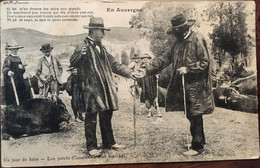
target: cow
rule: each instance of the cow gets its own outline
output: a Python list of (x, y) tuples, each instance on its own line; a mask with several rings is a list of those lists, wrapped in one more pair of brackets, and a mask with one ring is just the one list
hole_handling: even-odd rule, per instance
[(29, 136), (45, 133), (49, 133), (56, 132), (60, 130), (60, 123), (69, 121), (71, 117), (67, 110), (65, 104), (58, 97), (56, 103), (50, 99), (45, 99), (37, 98), (35, 99), (30, 99), (18, 106), (13, 105), (5, 107), (2, 112), (3, 125), (2, 129), (2, 133), (6, 135), (10, 135), (14, 138), (18, 138), (25, 134)]

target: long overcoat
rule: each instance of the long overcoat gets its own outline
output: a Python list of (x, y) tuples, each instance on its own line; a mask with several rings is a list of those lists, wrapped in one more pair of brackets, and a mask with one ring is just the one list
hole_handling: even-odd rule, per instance
[[(90, 111), (94, 113), (97, 112), (109, 110), (113, 110), (113, 111), (118, 109), (118, 100), (116, 92), (116, 88), (115, 83), (113, 77), (113, 73), (126, 77), (130, 77), (132, 70), (127, 67), (127, 66), (120, 64), (115, 60), (113, 56), (108, 53), (103, 45), (100, 45), (100, 53), (97, 48), (98, 46), (93, 42), (88, 39), (89, 37), (84, 40), (84, 43), (77, 46), (74, 53), (70, 58), (70, 62), (72, 66), (78, 68), (78, 75), (80, 76), (84, 95), (84, 99), (86, 106), (87, 112), (91, 109)], [(86, 54), (81, 54), (82, 45), (87, 46)]]
[(81, 81), (78, 75), (71, 74), (68, 78), (66, 84), (66, 90), (69, 95), (72, 96), (71, 103), (71, 104), (73, 111), (75, 111), (84, 112), (85, 110), (84, 95), (83, 97)]
[[(6, 102), (7, 105), (11, 105), (16, 104), (15, 96), (13, 87), (12, 85), (10, 76), (8, 76), (8, 72), (11, 71), (15, 72), (14, 73), (13, 77), (17, 93), (19, 101), (19, 102), (23, 102), (24, 101), (28, 98), (30, 98), (30, 93), (26, 92), (29, 90), (26, 87), (23, 75), (25, 73), (25, 69), (22, 63), (20, 58), (17, 56), (8, 55), (5, 59), (3, 65), (2, 71), (4, 80), (4, 94)], [(22, 65), (20, 69), (19, 66), (19, 65)]]
[(187, 115), (193, 116), (212, 113), (214, 109), (214, 101), (212, 87), (211, 72), (209, 55), (205, 39), (200, 35), (192, 31), (186, 39), (176, 41), (168, 52), (163, 56), (157, 58), (151, 62), (151, 64), (146, 67), (148, 74), (153, 74), (158, 72), (166, 67), (172, 63), (171, 68), (171, 74), (170, 81), (167, 88), (166, 100), (165, 108), (166, 106), (166, 111), (178, 111), (183, 110), (184, 104), (182, 84), (182, 78), (178, 71), (179, 67), (187, 67), (189, 72), (184, 76), (186, 97), (187, 109)]

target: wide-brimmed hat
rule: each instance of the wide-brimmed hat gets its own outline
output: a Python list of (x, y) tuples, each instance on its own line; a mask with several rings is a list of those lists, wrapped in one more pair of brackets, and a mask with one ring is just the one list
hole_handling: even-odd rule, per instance
[(148, 54), (146, 53), (139, 57), (141, 59), (147, 58), (150, 59), (153, 58)]
[(179, 14), (175, 16), (171, 19), (171, 21), (172, 27), (166, 32), (169, 34), (170, 34), (174, 32), (180, 28), (187, 26), (187, 27), (191, 27), (196, 21), (192, 19), (188, 20), (186, 20), (185, 16), (183, 14)]
[(6, 47), (4, 48), (7, 50), (18, 49), (25, 48), (22, 46), (18, 45), (16, 41), (14, 40), (9, 44), (10, 43), (6, 43)]
[(52, 51), (53, 49), (54, 48), (49, 45), (51, 44), (43, 44), (41, 47), (40, 51), (44, 52), (48, 51)]
[(99, 17), (91, 17), (90, 20), (89, 25), (83, 25), (83, 28), (88, 29), (100, 29), (108, 31), (110, 31), (110, 30), (109, 28), (105, 28), (104, 25), (104, 23), (103, 18)]

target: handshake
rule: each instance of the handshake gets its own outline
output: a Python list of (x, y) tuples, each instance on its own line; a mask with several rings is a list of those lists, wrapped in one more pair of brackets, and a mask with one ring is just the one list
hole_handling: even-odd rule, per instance
[(136, 71), (133, 71), (131, 74), (131, 78), (134, 79), (139, 79), (145, 77), (147, 74), (147, 69), (145, 68), (141, 68)]

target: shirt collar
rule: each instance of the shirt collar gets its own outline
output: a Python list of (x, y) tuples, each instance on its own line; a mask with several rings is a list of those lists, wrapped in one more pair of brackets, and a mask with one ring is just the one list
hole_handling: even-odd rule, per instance
[(184, 39), (184, 41), (192, 41), (192, 39), (193, 35), (192, 37), (193, 31), (190, 30), (187, 34)]
[(89, 39), (91, 40), (89, 40), (92, 45), (94, 45), (95, 48), (97, 44), (100, 48), (102, 45), (101, 41), (98, 45), (95, 41), (94, 43), (94, 39), (89, 36), (86, 37)]
[(189, 28), (189, 30), (185, 37), (184, 38), (185, 41), (189, 36), (191, 34), (191, 30)]
[(15, 55), (11, 53), (10, 53), (11, 56), (17, 56), (19, 55)]

